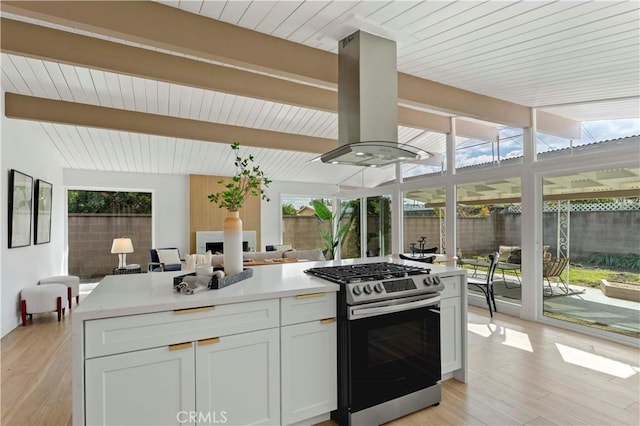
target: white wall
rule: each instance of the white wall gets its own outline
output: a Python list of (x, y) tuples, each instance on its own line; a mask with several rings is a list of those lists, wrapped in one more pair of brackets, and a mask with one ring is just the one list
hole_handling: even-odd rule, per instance
[[(19, 293), (22, 288), (35, 285), (39, 279), (49, 276), (64, 274), (66, 270), (65, 255), (65, 208), (62, 167), (58, 162), (58, 153), (39, 124), (27, 121), (8, 119), (4, 116), (4, 92), (2, 98), (2, 109), (0, 151), (0, 221), (2, 225), (0, 259), (0, 290), (1, 298), (0, 309), (1, 331), (2, 337), (19, 325)], [(8, 179), (10, 169), (15, 169), (33, 177), (34, 181), (39, 178), (53, 184), (51, 243), (33, 245), (33, 226), (30, 246), (8, 249)]]
[(178, 247), (181, 254), (189, 253), (189, 183), (188, 176), (184, 175), (149, 174), (113, 172), (87, 171), (74, 169), (64, 169), (64, 184), (67, 189), (116, 190), (148, 192), (152, 193), (153, 214), (152, 247)]
[(269, 202), (263, 200), (261, 203), (261, 250), (264, 251), (266, 245), (278, 244), (282, 244), (282, 230), (281, 211), (282, 195), (289, 195), (306, 196), (315, 198), (326, 197), (332, 197), (337, 195), (339, 190), (338, 185), (289, 182), (272, 182), (267, 190), (268, 195), (271, 201)]
[[(66, 190), (70, 188), (146, 191), (152, 192), (154, 225), (153, 231), (154, 247), (175, 246), (180, 248), (182, 253), (189, 253), (189, 181), (187, 175), (166, 175), (106, 172), (65, 169), (57, 162), (58, 154), (39, 124), (26, 121), (3, 119), (0, 158), (3, 173), (0, 177), (1, 199), (0, 217), (4, 228), (2, 232), (2, 249), (0, 253), (1, 320), (3, 336), (19, 324), (19, 290), (25, 286), (34, 285), (43, 277), (66, 273), (66, 240), (67, 236), (66, 217)], [(11, 167), (53, 184), (52, 241), (48, 244), (12, 249), (8, 249), (6, 217), (8, 172)], [(320, 197), (331, 197), (338, 193), (338, 185), (281, 182), (273, 182), (268, 190), (271, 202), (262, 201), (261, 229), (262, 251), (266, 244), (282, 244), (281, 195), (294, 195)]]

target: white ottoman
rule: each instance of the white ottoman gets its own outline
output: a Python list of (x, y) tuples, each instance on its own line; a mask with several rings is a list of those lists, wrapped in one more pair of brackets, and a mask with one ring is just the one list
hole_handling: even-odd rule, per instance
[(21, 290), (21, 313), (23, 326), (26, 326), (26, 318), (27, 314), (31, 317), (33, 313), (37, 313), (57, 311), (58, 315), (58, 321), (60, 321), (65, 309), (62, 306), (62, 301), (67, 297), (68, 291), (66, 286), (62, 284), (50, 284), (41, 286), (39, 285), (28, 287)]
[(68, 288), (68, 292), (67, 296), (68, 304), (69, 309), (71, 309), (72, 302), (72, 298), (75, 297), (77, 305), (79, 302), (79, 277), (75, 276), (63, 275), (65, 276), (54, 276), (42, 279), (39, 282), (40, 285), (45, 284), (51, 284), (55, 283), (64, 285)]

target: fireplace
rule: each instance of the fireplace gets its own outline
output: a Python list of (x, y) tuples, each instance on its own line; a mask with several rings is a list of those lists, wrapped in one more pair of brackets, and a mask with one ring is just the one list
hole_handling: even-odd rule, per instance
[[(205, 254), (206, 252), (211, 246), (208, 247), (207, 244), (214, 243), (220, 245), (210, 252), (221, 251), (220, 249), (223, 245), (223, 239), (224, 241), (223, 231), (196, 231), (196, 253), (201, 254)], [(259, 251), (259, 247), (257, 244), (257, 232), (254, 230), (249, 230), (247, 231), (243, 230), (243, 251)]]
[[(213, 254), (223, 253), (224, 251), (223, 246), (223, 242), (206, 242), (205, 245), (205, 252), (209, 251)], [(243, 252), (247, 252), (250, 251), (249, 241), (243, 241)]]

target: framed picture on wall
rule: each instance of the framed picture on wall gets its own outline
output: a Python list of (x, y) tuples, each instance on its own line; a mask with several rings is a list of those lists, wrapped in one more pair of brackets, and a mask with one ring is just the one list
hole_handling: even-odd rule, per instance
[(34, 244), (40, 244), (49, 243), (51, 238), (51, 225), (52, 203), (52, 184), (48, 182), (38, 179), (35, 186), (35, 208), (34, 223), (35, 237)]
[(9, 206), (8, 221), (8, 244), (9, 248), (13, 248), (27, 246), (31, 244), (32, 203), (33, 191), (33, 178), (12, 168), (9, 178), (9, 193), (8, 202)]

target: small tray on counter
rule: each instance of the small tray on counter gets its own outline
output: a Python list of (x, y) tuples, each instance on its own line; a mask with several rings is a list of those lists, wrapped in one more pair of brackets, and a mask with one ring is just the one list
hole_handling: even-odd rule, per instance
[[(208, 289), (221, 289), (246, 279), (253, 276), (253, 269), (249, 268), (244, 268), (242, 272), (233, 275), (227, 276), (220, 278), (214, 275), (209, 281), (208, 285)], [(173, 285), (175, 290), (179, 292), (179, 284), (183, 281), (184, 277), (191, 276), (196, 276), (196, 273), (190, 273), (188, 274), (180, 275), (173, 278)], [(223, 268), (214, 268), (214, 271), (219, 270), (223, 270)]]

